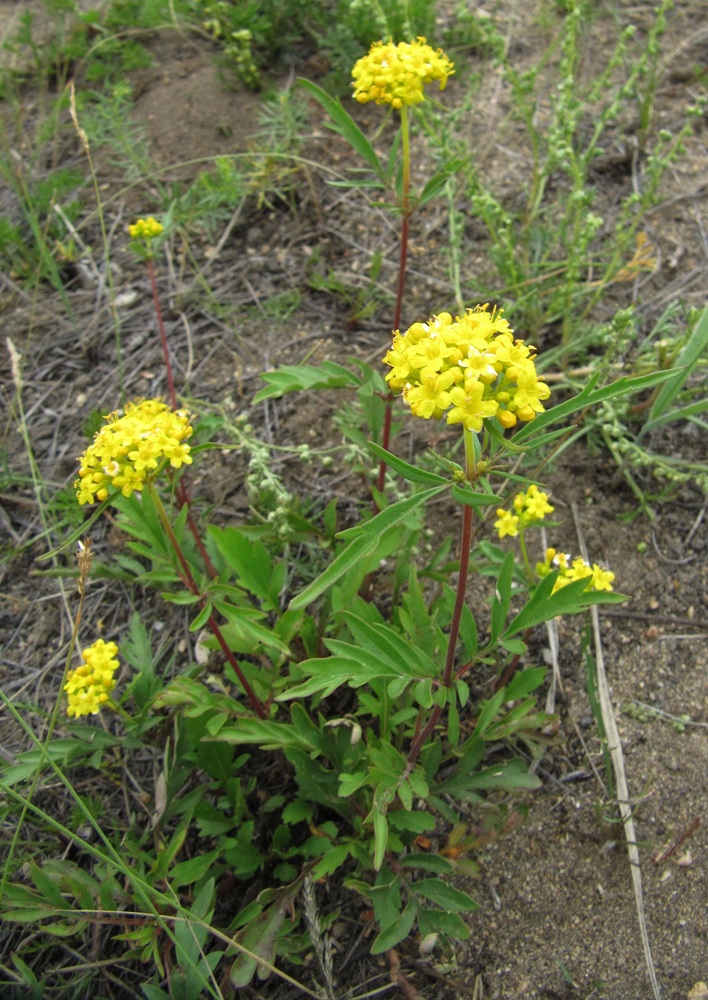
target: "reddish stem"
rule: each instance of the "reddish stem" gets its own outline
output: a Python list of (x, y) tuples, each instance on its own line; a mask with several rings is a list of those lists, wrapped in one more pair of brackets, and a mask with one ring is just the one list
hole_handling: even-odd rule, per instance
[[(462, 614), (465, 603), (472, 536), (473, 507), (465, 504), (463, 510), (460, 545), (460, 561), (456, 595), (449, 635), (446, 660), (441, 685), (445, 689), (449, 689), (456, 678), (453, 676), (456, 651)], [(435, 705), (425, 725), (421, 729), (419, 716), (414, 737), (408, 754), (404, 777), (410, 774), (422, 749), (434, 730), (442, 714), (444, 706)], [(479, 476), (476, 469), (475, 440), (472, 431), (464, 427), (465, 463), (466, 478), (472, 484)]]
[[(463, 505), (463, 520), (461, 532), (461, 542), (460, 563), (456, 596), (449, 636), (446, 661), (441, 686), (447, 689), (452, 685), (453, 671), (462, 613), (465, 603), (472, 533), (472, 524), (473, 510), (471, 506)], [(443, 706), (435, 705), (425, 725), (417, 731), (410, 748), (406, 766), (406, 774), (410, 773), (422, 749), (434, 730), (443, 712)]]
[[(402, 307), (405, 285), (407, 252), (410, 211), (405, 211), (402, 219), (401, 230), (399, 265), (396, 300), (393, 325), (393, 330), (400, 330)], [(389, 392), (386, 397), (386, 405), (383, 430), (382, 445), (384, 449), (389, 450), (392, 419), (392, 406), (393, 394)], [(376, 484), (376, 488), (379, 493), (384, 491), (386, 464), (384, 460), (380, 460)]]
[[(160, 302), (155, 273), (154, 265), (152, 257), (148, 257), (146, 262), (157, 320), (169, 393), (170, 403), (173, 410), (178, 410), (178, 404), (166, 332)], [(179, 507), (187, 506), (187, 521), (196, 545), (208, 574), (214, 580), (218, 574), (207, 552), (190, 508), (190, 498), (185, 484), (181, 478), (177, 481), (176, 490)]]
[[(199, 600), (199, 607), (203, 608), (206, 600), (195, 580), (190, 567), (170, 523), (161, 500), (153, 484), (149, 483), (149, 489), (159, 515), (182, 570), (180, 575), (184, 584)], [(219, 625), (212, 614), (208, 618), (209, 626), (243, 687), (246, 694), (254, 710), (260, 719), (266, 719), (266, 712), (246, 678), (224, 637)]]
[(158, 327), (162, 348), (170, 402), (173, 410), (178, 409), (178, 405), (165, 327), (160, 303), (152, 257), (148, 257), (146, 262), (157, 319)]

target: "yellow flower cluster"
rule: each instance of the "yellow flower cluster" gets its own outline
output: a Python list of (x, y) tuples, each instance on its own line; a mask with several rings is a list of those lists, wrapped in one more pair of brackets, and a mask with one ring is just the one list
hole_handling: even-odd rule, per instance
[(135, 223), (128, 226), (128, 231), (131, 239), (136, 240), (144, 239), (145, 240), (151, 240), (161, 235), (164, 230), (163, 225), (157, 221), (154, 217), (150, 216), (145, 219), (140, 218)]
[(395, 330), (392, 348), (382, 360), (392, 368), (385, 377), (392, 392), (401, 392), (415, 416), (440, 419), (447, 412), (447, 424), (462, 424), (469, 430), (480, 432), (484, 419), (496, 417), (504, 428), (512, 428), (519, 420), (529, 422), (544, 409), (542, 401), (550, 397), (550, 389), (537, 374), (534, 361), (535, 348), (513, 338), (513, 332), (500, 312), (483, 305), (468, 310), (463, 316), (454, 318), (448, 313), (442, 313), (425, 323), (415, 323), (403, 334)]
[(68, 674), (64, 690), (68, 696), (67, 716), (76, 718), (86, 715), (97, 714), (101, 706), (109, 702), (111, 692), (116, 684), (113, 675), (119, 666), (117, 644), (100, 639), (82, 651), (83, 664)]
[(112, 487), (127, 497), (134, 491), (142, 489), (146, 480), (163, 460), (168, 460), (173, 468), (192, 463), (189, 446), (185, 441), (193, 434), (187, 412), (183, 410), (173, 411), (160, 399), (148, 399), (127, 404), (123, 415), (111, 414), (107, 417), (107, 424), (98, 431), (93, 441), (80, 458), (79, 478), (74, 483), (79, 504), (86, 504), (106, 500)]
[(445, 89), (447, 78), (454, 73), (454, 65), (440, 49), (436, 50), (426, 43), (426, 39), (421, 36), (415, 41), (398, 43), (378, 41), (372, 45), (368, 55), (358, 60), (352, 71), (354, 83), (354, 98), (361, 104), (373, 101), (378, 105), (389, 104), (396, 109), (421, 103), (424, 99), (424, 85), (438, 80), (441, 90)]
[(554, 570), (558, 570), (559, 574), (553, 589), (553, 593), (575, 580), (590, 578), (589, 589), (599, 591), (613, 591), (612, 584), (615, 578), (615, 573), (602, 568), (596, 563), (591, 566), (580, 557), (571, 560), (571, 555), (557, 552), (555, 548), (547, 548), (545, 561), (536, 565), (536, 571), (540, 577), (544, 577)]
[(518, 493), (513, 500), (513, 511), (507, 511), (502, 508), (497, 509), (498, 518), (494, 526), (497, 530), (500, 540), (506, 536), (514, 537), (518, 535), (520, 524), (522, 529), (531, 524), (544, 519), (546, 515), (553, 512), (554, 508), (548, 501), (548, 495), (538, 489), (537, 485), (531, 484), (527, 491)]

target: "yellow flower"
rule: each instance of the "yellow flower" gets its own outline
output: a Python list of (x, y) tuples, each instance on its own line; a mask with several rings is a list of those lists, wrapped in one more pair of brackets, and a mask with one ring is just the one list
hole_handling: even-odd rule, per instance
[(593, 564), (592, 571), (592, 589), (599, 591), (613, 591), (612, 584), (615, 578), (615, 574), (610, 571), (602, 569), (598, 564)]
[(498, 519), (494, 525), (498, 533), (500, 540), (506, 536), (513, 537), (518, 536), (519, 517), (501, 508), (497, 510)]
[(106, 425), (98, 431), (93, 441), (80, 458), (79, 477), (74, 484), (79, 504), (87, 504), (105, 500), (112, 489), (119, 490), (127, 497), (143, 488), (148, 478), (166, 459), (174, 469), (192, 462), (189, 445), (185, 441), (193, 434), (187, 411), (172, 411), (161, 399), (137, 400), (128, 404), (122, 417), (115, 413), (108, 416)]
[(545, 515), (553, 512), (554, 508), (548, 502), (548, 495), (540, 490), (535, 484), (531, 484), (527, 491), (518, 493), (514, 498), (513, 505), (517, 513), (521, 515), (525, 524), (544, 519)]
[(447, 424), (461, 423), (469, 430), (477, 432), (481, 431), (484, 418), (495, 416), (499, 404), (493, 399), (483, 399), (485, 387), (482, 381), (466, 381), (464, 387), (454, 387), (449, 394), (452, 405), (447, 417)]
[(392, 369), (385, 375), (391, 392), (401, 393), (416, 416), (441, 418), (447, 410), (447, 423), (462, 423), (468, 429), (479, 433), (485, 419), (496, 417), (504, 428), (514, 427), (518, 420), (529, 421), (544, 409), (542, 402), (550, 396), (550, 390), (536, 373), (532, 347), (512, 338), (513, 332), (500, 312), (483, 304), (454, 319), (449, 313), (441, 313), (424, 323), (415, 323), (404, 333), (394, 331), (392, 346), (383, 360)]
[(151, 240), (161, 235), (164, 230), (163, 225), (157, 221), (154, 217), (150, 216), (146, 219), (140, 218), (135, 223), (128, 226), (128, 232), (132, 240)]
[[(548, 502), (548, 495), (540, 490), (535, 484), (531, 484), (527, 491), (517, 493), (512, 504), (515, 513), (507, 512), (502, 509), (497, 510), (499, 519), (494, 525), (498, 532), (500, 538), (510, 535), (516, 535), (519, 530), (509, 531), (506, 526), (513, 520), (515, 529), (520, 526), (522, 530), (531, 524), (543, 519), (547, 513), (552, 513), (554, 509)], [(548, 550), (555, 555), (555, 550)]]
[(537, 573), (542, 578), (546, 576), (554, 569), (558, 569), (558, 576), (553, 588), (553, 593), (575, 580), (589, 579), (588, 590), (612, 592), (612, 584), (615, 578), (615, 573), (602, 568), (596, 563), (591, 566), (580, 557), (571, 560), (571, 556), (563, 553), (559, 553), (553, 548), (547, 548), (545, 562), (535, 564)]
[(76, 718), (86, 715), (97, 714), (101, 706), (110, 702), (110, 693), (116, 685), (113, 675), (119, 666), (117, 644), (100, 639), (82, 651), (83, 663), (68, 674), (64, 689), (68, 696), (67, 715)]
[(397, 109), (417, 104), (424, 100), (424, 85), (438, 80), (441, 91), (445, 89), (448, 77), (454, 73), (454, 65), (440, 49), (435, 50), (427, 44), (425, 38), (421, 36), (416, 41), (398, 43), (378, 41), (372, 45), (368, 54), (357, 61), (352, 71), (354, 83), (354, 98), (361, 103), (372, 101), (379, 105), (388, 104)]

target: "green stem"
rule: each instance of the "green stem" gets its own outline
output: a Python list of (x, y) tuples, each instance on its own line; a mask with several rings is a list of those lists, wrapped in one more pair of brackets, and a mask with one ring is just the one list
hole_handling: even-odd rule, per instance
[(533, 583), (534, 576), (528, 556), (525, 538), (525, 530), (523, 525), (519, 523), (519, 542), (521, 554), (529, 581)]
[[(205, 607), (206, 599), (195, 580), (188, 562), (178, 541), (158, 493), (152, 480), (147, 480), (147, 487), (163, 527), (178, 560), (181, 570), (180, 575), (184, 584), (191, 593), (198, 598), (200, 608)], [(218, 623), (211, 613), (207, 619), (209, 627), (238, 678), (257, 716), (261, 719), (266, 719), (265, 709), (255, 694), (228, 645)]]

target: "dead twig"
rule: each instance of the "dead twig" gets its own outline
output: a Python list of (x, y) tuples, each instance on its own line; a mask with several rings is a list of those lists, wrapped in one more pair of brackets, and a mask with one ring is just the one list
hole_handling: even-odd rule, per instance
[[(645, 914), (639, 852), (624, 763), (623, 749), (616, 722), (606, 675), (597, 607), (590, 608), (594, 640), (597, 688), (604, 726), (615, 777), (617, 800), (626, 840), (640, 933), (642, 941), (646, 966), (655, 1000), (662, 1000), (652, 956)], [(588, 554), (581, 528), (577, 506), (573, 503), (571, 507), (582, 557), (587, 561)]]

